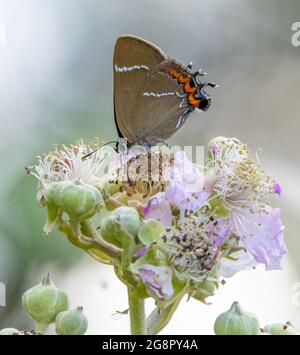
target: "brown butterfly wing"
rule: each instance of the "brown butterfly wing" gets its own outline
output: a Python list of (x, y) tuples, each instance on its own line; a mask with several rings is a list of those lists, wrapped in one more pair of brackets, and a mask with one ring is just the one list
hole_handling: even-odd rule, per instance
[[(181, 85), (167, 73), (172, 66), (179, 65), (177, 61), (169, 59), (158, 66), (153, 68), (153, 72), (149, 76), (146, 85), (142, 87), (139, 93), (135, 109), (139, 116), (143, 118), (137, 127), (141, 127), (139, 137), (151, 144), (155, 144), (171, 137), (184, 123), (189, 113), (194, 110), (187, 104), (187, 97)], [(167, 71), (162, 70), (168, 67)]]
[(167, 57), (159, 48), (140, 38), (133, 36), (122, 36), (117, 39), (114, 51), (113, 65), (114, 79), (114, 103), (115, 119), (118, 130), (121, 136), (126, 137), (129, 143), (133, 143), (138, 136), (139, 131), (136, 126), (140, 120), (144, 120), (136, 112), (136, 105), (139, 98), (138, 95), (141, 87), (146, 86), (150, 70), (154, 66), (166, 59)]
[[(145, 40), (132, 36), (124, 36), (117, 39), (114, 54), (114, 97), (115, 119), (119, 134), (127, 139), (130, 144), (139, 141), (144, 141), (153, 145), (172, 136), (181, 126), (184, 122), (187, 115), (191, 110), (185, 105), (186, 96), (181, 85), (167, 73), (170, 67), (174, 65), (178, 66), (179, 62), (170, 59), (158, 48)], [(180, 67), (185, 68), (181, 63)]]

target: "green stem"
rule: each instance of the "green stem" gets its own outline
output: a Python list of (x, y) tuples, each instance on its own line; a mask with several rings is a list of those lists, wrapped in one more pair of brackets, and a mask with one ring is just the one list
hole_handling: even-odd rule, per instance
[(176, 300), (165, 308), (160, 310), (157, 306), (149, 316), (146, 323), (147, 331), (148, 335), (155, 335), (159, 333), (168, 324), (177, 308), (182, 298), (183, 297), (178, 297)]
[(85, 222), (81, 222), (81, 224), (87, 234), (91, 238), (97, 248), (98, 247), (102, 252), (106, 253), (109, 256), (116, 259), (119, 259), (122, 252), (120, 249), (105, 241), (90, 221), (83, 221)]
[(49, 325), (49, 324), (35, 322), (35, 329), (36, 333), (41, 334), (45, 334), (48, 329)]
[(146, 330), (145, 313), (144, 299), (139, 297), (136, 293), (135, 290), (130, 287), (128, 287), (128, 296), (129, 306), (130, 324), (131, 334), (134, 335), (145, 335), (147, 334)]

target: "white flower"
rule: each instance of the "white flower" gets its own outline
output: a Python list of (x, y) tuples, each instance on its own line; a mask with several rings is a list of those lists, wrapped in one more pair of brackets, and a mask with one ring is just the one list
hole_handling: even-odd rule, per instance
[(68, 146), (64, 145), (55, 147), (54, 151), (39, 156), (37, 165), (28, 169), (30, 173), (38, 178), (42, 187), (55, 182), (71, 181), (78, 179), (87, 184), (95, 186), (101, 182), (101, 177), (103, 173), (104, 166), (107, 155), (113, 154), (113, 150), (107, 146), (97, 150), (87, 158), (83, 158), (92, 151), (100, 146), (100, 142), (96, 141), (88, 145), (84, 144), (81, 139), (74, 144)]

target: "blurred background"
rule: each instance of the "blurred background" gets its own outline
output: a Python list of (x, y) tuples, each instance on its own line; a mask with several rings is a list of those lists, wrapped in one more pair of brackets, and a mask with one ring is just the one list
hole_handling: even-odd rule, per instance
[(281, 208), (289, 254), (284, 258), (283, 271), (266, 272), (262, 269), (241, 273), (228, 281), (211, 300), (212, 305), (206, 306), (195, 301), (183, 302), (169, 326), (164, 330), (164, 334), (204, 334), (212, 332), (214, 319), (235, 300), (239, 300), (244, 308), (258, 314), (263, 323), (291, 320), (300, 328), (300, 306), (295, 303), (297, 283), (300, 279), (299, 190), (300, 110), (300, 47), (293, 47), (291, 25), (300, 21), (300, 2), (296, 0), (193, 0), (186, 2), (178, 0), (110, 0), (14, 0), (0, 1), (0, 220), (0, 282), (5, 283), (7, 290), (6, 307), (0, 307), (0, 328), (11, 326), (21, 329), (33, 327), (20, 305), (21, 294), (29, 287), (41, 281), (43, 275), (50, 271), (55, 283), (70, 294), (72, 306), (82, 305), (90, 321), (89, 334), (128, 334), (128, 316), (112, 316), (116, 312), (127, 308), (126, 290), (113, 275), (112, 270), (99, 264), (72, 246), (59, 233), (48, 239), (41, 234), (46, 211), (39, 208), (35, 200), (36, 179), (25, 175), (24, 166), (35, 163), (35, 156), (50, 149), (52, 143), (69, 143), (79, 138), (89, 141), (96, 135), (105, 140), (115, 139), (117, 135), (113, 118), (112, 91), (112, 59), (114, 43), (119, 35), (130, 33), (143, 37), (158, 45), (169, 55), (187, 63), (192, 60), (195, 66), (209, 73), (208, 78), (220, 84), (220, 88), (212, 91), (213, 105), (205, 115), (192, 114), (188, 121), (171, 141), (183, 145), (206, 145), (211, 138), (220, 135), (237, 137), (249, 145), (253, 152), (262, 147), (261, 161), (267, 172), (276, 177), (283, 187), (283, 196), (277, 203)]

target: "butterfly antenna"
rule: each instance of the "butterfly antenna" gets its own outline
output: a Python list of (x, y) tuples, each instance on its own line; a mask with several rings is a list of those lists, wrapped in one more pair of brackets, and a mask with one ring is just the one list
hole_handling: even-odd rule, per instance
[(204, 73), (202, 69), (199, 69), (199, 70), (193, 73), (192, 75), (195, 79), (197, 76), (206, 76), (207, 74), (205, 71)]
[(205, 82), (207, 83), (203, 83), (202, 89), (206, 87), (218, 88), (219, 86), (220, 85), (210, 82)]
[(80, 159), (84, 160), (87, 159), (89, 157), (99, 150), (101, 148), (105, 146), (113, 143), (117, 143), (117, 141), (110, 141), (108, 142), (107, 142), (97, 148), (89, 153), (85, 155)]

